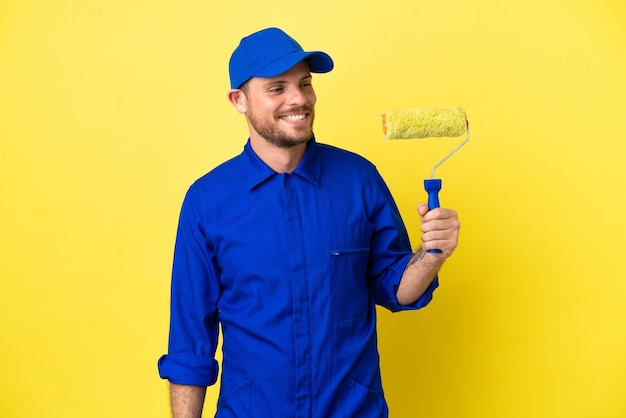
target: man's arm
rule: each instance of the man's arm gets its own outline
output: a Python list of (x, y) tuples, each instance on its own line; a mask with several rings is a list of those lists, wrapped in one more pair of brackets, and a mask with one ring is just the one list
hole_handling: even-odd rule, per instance
[(206, 392), (206, 387), (202, 386), (179, 385), (171, 383), (170, 386), (170, 398), (173, 418), (201, 418), (204, 400)]
[[(429, 211), (425, 204), (420, 204), (417, 209), (422, 221), (422, 244), (411, 259), (404, 270), (396, 295), (399, 303), (405, 305), (413, 304), (424, 292), (433, 281), (444, 262), (454, 251), (458, 243), (458, 238), (460, 227), (457, 214), (454, 210), (440, 208)], [(427, 253), (431, 249), (439, 249), (442, 253)]]

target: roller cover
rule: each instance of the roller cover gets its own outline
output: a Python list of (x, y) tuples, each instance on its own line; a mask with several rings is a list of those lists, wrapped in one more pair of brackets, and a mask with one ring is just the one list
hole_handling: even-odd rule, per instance
[(436, 137), (454, 137), (462, 135), (466, 132), (467, 122), (465, 111), (460, 107), (439, 107), (437, 108), (410, 108), (390, 110), (383, 112), (383, 139), (406, 139)]

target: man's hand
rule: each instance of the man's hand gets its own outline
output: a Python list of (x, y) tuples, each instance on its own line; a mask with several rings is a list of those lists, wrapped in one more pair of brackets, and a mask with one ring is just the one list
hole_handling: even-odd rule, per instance
[(421, 220), (421, 228), (422, 234), (421, 238), (422, 244), (422, 248), (426, 251), (433, 249), (438, 249), (442, 251), (441, 255), (445, 258), (449, 257), (457, 247), (460, 228), (460, 224), (457, 213), (453, 209), (437, 208), (429, 211), (427, 204), (419, 203), (417, 210)]
[[(408, 305), (414, 303), (424, 292), (433, 281), (446, 258), (452, 255), (457, 246), (460, 227), (457, 213), (452, 209), (438, 208), (429, 211), (426, 204), (420, 203), (417, 209), (421, 219), (422, 244), (408, 263), (401, 279), (396, 295), (400, 304)], [(428, 253), (427, 250), (438, 249), (442, 253)]]

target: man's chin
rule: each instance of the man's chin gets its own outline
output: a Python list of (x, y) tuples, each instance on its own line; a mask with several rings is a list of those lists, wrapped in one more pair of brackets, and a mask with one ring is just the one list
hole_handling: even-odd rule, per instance
[(290, 148), (304, 144), (309, 142), (313, 136), (311, 129), (306, 132), (297, 132), (293, 135), (269, 135), (265, 137), (268, 142), (276, 146), (283, 148)]
[(304, 144), (308, 143), (311, 139), (313, 135), (307, 136), (309, 137), (289, 138), (284, 137), (280, 138), (275, 138), (267, 139), (271, 143), (276, 146), (282, 148), (292, 148)]

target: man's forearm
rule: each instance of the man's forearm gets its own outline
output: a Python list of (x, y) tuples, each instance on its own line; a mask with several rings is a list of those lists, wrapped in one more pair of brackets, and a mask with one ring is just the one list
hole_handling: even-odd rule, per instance
[(420, 247), (408, 263), (402, 276), (396, 295), (399, 303), (403, 305), (409, 305), (415, 302), (423, 294), (434, 279), (443, 263), (444, 259), (439, 256), (429, 254)]
[(170, 398), (173, 418), (201, 418), (204, 400), (206, 392), (206, 387), (200, 386), (180, 385), (171, 383), (170, 386)]

